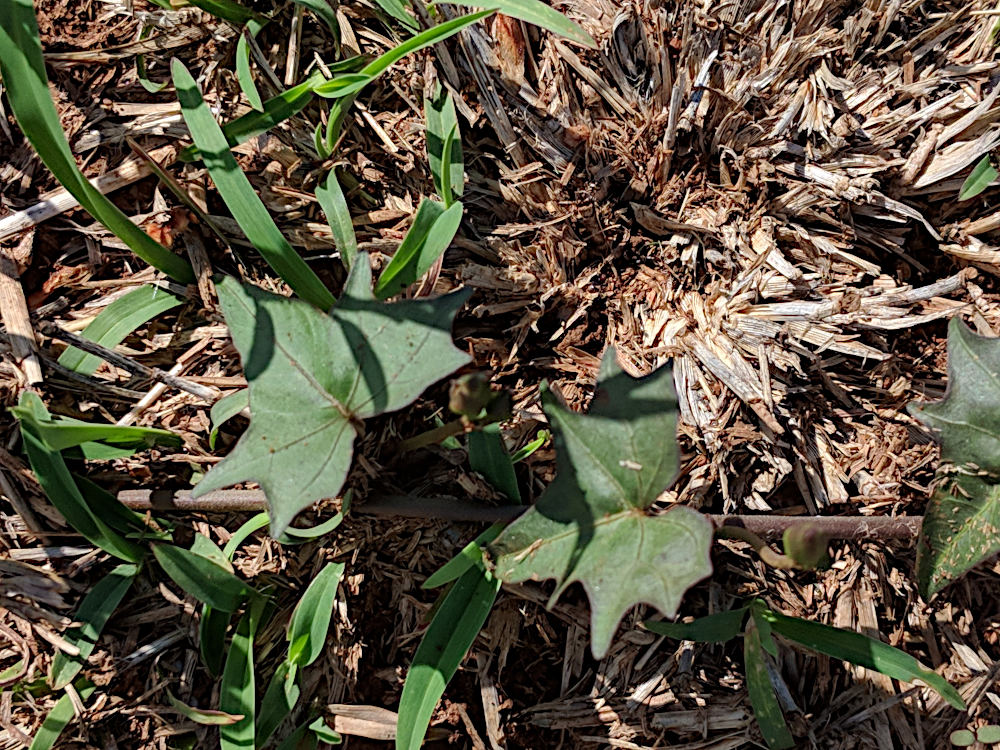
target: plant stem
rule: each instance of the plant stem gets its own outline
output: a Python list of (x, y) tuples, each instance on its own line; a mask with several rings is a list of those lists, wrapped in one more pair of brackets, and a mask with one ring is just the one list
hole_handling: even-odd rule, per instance
[(781, 569), (793, 569), (798, 567), (793, 559), (785, 555), (776, 552), (757, 534), (741, 526), (722, 524), (716, 528), (716, 537), (740, 540), (749, 544), (758, 554), (764, 563), (774, 568)]
[(406, 452), (430, 445), (439, 443), (446, 439), (463, 433), (469, 430), (470, 426), (467, 420), (462, 417), (407, 439), (400, 442), (398, 448), (399, 452)]
[[(798, 516), (776, 515), (708, 515), (716, 530), (725, 527), (724, 535), (749, 541), (748, 537), (738, 536), (744, 531), (758, 538), (775, 538), (794, 525), (809, 524), (832, 539), (856, 540), (913, 540), (919, 533), (923, 516)], [(503, 522), (512, 520), (527, 509), (522, 505), (489, 506), (464, 500), (438, 497), (426, 498), (398, 495), (394, 496), (377, 496), (356, 505), (351, 512), (383, 516), (400, 516), (464, 522)], [(261, 512), (267, 509), (265, 493), (259, 490), (219, 490), (196, 499), (187, 491), (153, 490), (127, 490), (118, 493), (118, 500), (135, 510), (210, 512)]]

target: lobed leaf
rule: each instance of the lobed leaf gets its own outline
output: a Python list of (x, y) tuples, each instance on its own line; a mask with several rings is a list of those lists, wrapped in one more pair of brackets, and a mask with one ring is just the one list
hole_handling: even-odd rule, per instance
[(611, 349), (605, 355), (590, 415), (577, 414), (558, 404), (547, 391), (542, 399), (554, 433), (558, 474), (533, 507), (509, 525), (491, 546), (498, 577), (507, 582), (553, 578), (559, 583), (551, 599), (553, 603), (572, 582), (581, 583), (591, 601), (592, 651), (597, 659), (607, 652), (617, 625), (628, 609), (639, 603), (650, 604), (672, 618), (686, 589), (711, 573), (710, 550), (713, 532), (711, 524), (702, 514), (685, 507), (676, 507), (660, 516), (650, 516), (643, 512), (673, 480), (679, 465), (676, 441), (676, 402), (670, 370), (665, 368), (637, 381), (622, 373)]
[(50, 95), (36, 18), (31, 0), (0, 0), (0, 73), (11, 109), (23, 132), (41, 159), (63, 187), (73, 196), (86, 211), (129, 246), (133, 253), (147, 263), (182, 283), (194, 283), (195, 277), (188, 263), (151, 238), (84, 177), (77, 164), (62, 129), (58, 113)]
[(942, 400), (927, 404), (911, 403), (908, 411), (927, 425), (939, 431), (941, 439), (941, 460), (951, 466), (938, 471), (940, 479), (926, 510), (918, 543), (917, 576), (921, 594), (929, 598), (977, 564), (1000, 550), (1000, 387), (1000, 340), (977, 336), (957, 318), (953, 318), (948, 329), (948, 388)]
[(283, 297), (225, 278), (217, 285), (224, 314), (242, 361), (250, 389), (251, 425), (231, 453), (194, 488), (194, 497), (243, 481), (259, 481), (268, 499), (272, 536), (280, 537), (298, 512), (319, 499), (338, 495), (350, 466), (358, 421), (407, 406), (427, 387), (470, 360), (452, 345), (450, 323), (468, 293), (461, 292), (438, 298), (383, 304), (372, 298), (369, 257), (362, 252), (351, 270), (341, 300), (328, 315), (301, 301)]

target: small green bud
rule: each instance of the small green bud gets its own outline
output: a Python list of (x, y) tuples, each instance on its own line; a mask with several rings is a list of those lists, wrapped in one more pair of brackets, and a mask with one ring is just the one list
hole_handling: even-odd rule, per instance
[(786, 529), (783, 536), (783, 543), (785, 555), (791, 558), (803, 569), (813, 569), (829, 566), (828, 546), (829, 536), (812, 524), (803, 523), (794, 525)]
[(449, 393), (449, 408), (453, 413), (473, 419), (478, 418), (489, 405), (494, 398), (494, 394), (490, 387), (488, 377), (482, 373), (471, 373), (452, 380)]

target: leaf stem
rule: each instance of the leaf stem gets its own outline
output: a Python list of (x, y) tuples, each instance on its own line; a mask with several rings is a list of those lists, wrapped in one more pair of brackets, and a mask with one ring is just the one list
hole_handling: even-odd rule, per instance
[(763, 562), (776, 569), (793, 569), (798, 567), (796, 563), (792, 558), (774, 551), (762, 538), (752, 531), (741, 526), (722, 524), (715, 529), (716, 538), (734, 539), (746, 542), (757, 552)]

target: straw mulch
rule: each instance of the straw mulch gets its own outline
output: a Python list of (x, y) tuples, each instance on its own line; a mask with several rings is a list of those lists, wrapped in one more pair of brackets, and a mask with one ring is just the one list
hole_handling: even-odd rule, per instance
[[(938, 455), (931, 435), (904, 411), (909, 400), (939, 397), (945, 387), (945, 320), (959, 314), (982, 334), (1000, 335), (996, 190), (960, 205), (956, 194), (971, 165), (1000, 143), (1000, 108), (993, 31), (1000, 14), (985, 2), (836, 2), (625, 3), (573, 0), (560, 7), (600, 41), (599, 51), (586, 50), (502, 17), (402, 63), (367, 93), (334, 159), (356, 181), (348, 191), (360, 242), (382, 264), (396, 247), (421, 196), (433, 191), (424, 154), (421, 96), (438, 80), (458, 93), (467, 175), (466, 216), (458, 239), (419, 293), (469, 286), (476, 292), (456, 327), (456, 340), (514, 396), (515, 418), (505, 426), (511, 446), (522, 445), (543, 425), (537, 389), (545, 378), (570, 404), (585, 406), (605, 346), (616, 346), (625, 369), (638, 376), (672, 360), (681, 409), (682, 474), (667, 500), (725, 513), (920, 514)], [(654, 638), (628, 617), (608, 658), (596, 663), (587, 652), (588, 611), (579, 590), (548, 612), (546, 585), (507, 588), (434, 719), (438, 748), (741, 748), (759, 740), (743, 684), (740, 643), (709, 647)], [(689, 593), (682, 614), (701, 615), (755, 594), (784, 612), (877, 635), (932, 665), (959, 687), (970, 706), (968, 716), (948, 708), (935, 694), (786, 647), (779, 660), (783, 706), (804, 748), (946, 748), (951, 729), (1000, 720), (998, 579), (990, 562), (928, 605), (916, 595), (907, 545), (836, 544), (830, 571), (789, 574), (767, 570), (739, 543), (724, 543), (715, 557), (716, 577)], [(326, 655), (307, 675), (303, 701), (323, 704), (351, 748), (384, 747), (405, 672), (435, 598), (418, 584), (476, 533), (475, 527), (355, 515), (325, 543), (285, 549), (259, 536), (236, 559), (241, 573), (276, 583), (283, 613), (326, 559), (345, 560), (349, 570)], [(149, 95), (138, 85), (132, 61), (142, 23), (158, 28), (150, 76), (163, 81), (167, 56), (177, 53), (196, 71), (223, 119), (245, 111), (231, 70), (236, 33), (192, 9), (168, 14), (145, 5), (44, 1), (39, 8), (57, 104), (79, 160), (96, 177), (133, 158), (122, 139), (134, 137), (168, 161), (184, 131), (172, 93)], [(196, 606), (169, 582), (146, 577), (100, 641), (88, 672), (101, 697), (64, 736), (64, 747), (168, 748), (174, 735), (197, 731), (196, 747), (209, 746), (211, 735), (168, 708), (166, 689), (192, 705), (213, 706), (218, 694), (197, 659)], [(7, 417), (0, 452), (0, 669), (28, 653), (32, 677), (43, 676), (81, 593), (111, 566), (71, 534), (44, 499), (19, 455), (16, 426)], [(221, 452), (209, 451), (207, 404), (168, 388), (134, 408), (152, 386), (106, 365), (82, 383), (50, 365), (60, 345), (38, 335), (43, 394), (52, 411), (101, 421), (128, 419), (176, 430), (185, 449), (93, 467), (106, 487), (186, 487), (230, 446), (246, 422), (227, 427)], [(78, 331), (110, 300), (153, 276), (78, 210), (3, 239), (34, 317)], [(311, 194), (324, 168), (312, 150), (310, 125), (301, 117), (237, 149), (242, 163), (289, 238), (335, 287), (342, 281), (330, 234)], [(429, 428), (443, 401), (443, 387), (413, 410), (371, 423), (351, 479), (360, 499), (379, 492), (491, 497), (457, 451), (438, 448), (400, 459), (394, 441)], [(206, 280), (188, 302), (130, 337), (120, 351), (226, 393), (245, 382)], [(230, 247), (191, 223), (170, 194), (146, 178), (118, 192), (119, 203), (165, 240), (218, 270), (278, 288), (222, 208), (202, 170), (191, 164), (171, 170), (215, 218)], [(307, 16), (297, 40), (286, 7), (258, 40), (278, 84), (333, 56), (329, 35)], [(1, 121), (0, 205), (9, 216), (55, 186), (9, 119)], [(0, 693), (0, 749), (20, 747), (38, 727), (54, 696)], [(378, 53), (394, 43), (368, 3), (340, 7), (345, 50)], [(27, 384), (31, 364), (4, 343), (0, 391), (9, 406)], [(526, 496), (535, 497), (553, 475), (552, 450), (544, 449), (518, 468)], [(177, 520), (222, 542), (243, 518), (196, 515)], [(257, 662), (269, 670), (283, 641), (281, 613)]]

